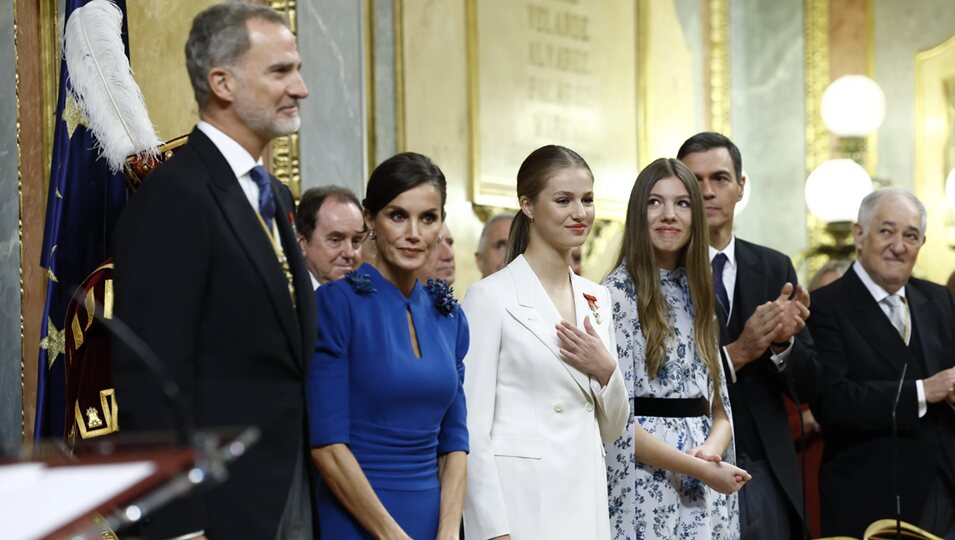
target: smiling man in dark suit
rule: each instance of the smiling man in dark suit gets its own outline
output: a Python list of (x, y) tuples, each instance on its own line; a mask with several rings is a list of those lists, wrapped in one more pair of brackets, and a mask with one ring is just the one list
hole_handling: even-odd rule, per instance
[(809, 295), (798, 285), (795, 271), (788, 257), (777, 251), (736, 238), (733, 232), (734, 209), (743, 196), (746, 179), (742, 174), (741, 153), (733, 142), (721, 134), (704, 132), (694, 135), (681, 146), (677, 155), (697, 177), (703, 194), (710, 239), (710, 254), (721, 324), (721, 334), (733, 416), (738, 465), (752, 474), (752, 479), (740, 490), (741, 534), (742, 539), (799, 539), (808, 537), (808, 531), (803, 527), (801, 482), (782, 397), (783, 392), (798, 400), (804, 400), (813, 394), (816, 377), (815, 351), (804, 321), (808, 315)]
[[(841, 279), (813, 293), (813, 314), (808, 321), (818, 346), (824, 384), (811, 408), (827, 434), (820, 476), (822, 534), (860, 536), (872, 521), (895, 516), (895, 490), (893, 484), (893, 453), (898, 452), (898, 491), (901, 496), (901, 518), (947, 539), (955, 538), (955, 330), (955, 303), (945, 287), (912, 277), (912, 271), (925, 237), (926, 213), (924, 205), (912, 194), (899, 188), (883, 188), (867, 196), (861, 204), (857, 223), (852, 227), (858, 258)], [(892, 413), (897, 397), (898, 443), (892, 438)]]
[[(314, 344), (316, 331), (313, 292), (291, 223), (294, 206), (290, 192), (262, 168), (262, 154), (271, 139), (299, 129), (298, 101), (307, 96), (294, 35), (281, 15), (266, 7), (239, 3), (214, 6), (196, 16), (185, 48), (187, 65), (201, 118), (183, 149), (153, 173), (131, 200), (117, 227), (115, 265), (116, 314), (157, 353), (169, 375), (178, 383), (186, 411), (199, 429), (229, 426), (258, 426), (261, 440), (232, 465), (225, 484), (181, 500), (145, 520), (141, 528), (145, 537), (296, 538), (311, 537), (305, 437), (306, 426), (303, 375)], [(159, 384), (125, 348), (117, 345), (113, 369), (123, 433), (172, 429), (175, 425), (164, 413)]]

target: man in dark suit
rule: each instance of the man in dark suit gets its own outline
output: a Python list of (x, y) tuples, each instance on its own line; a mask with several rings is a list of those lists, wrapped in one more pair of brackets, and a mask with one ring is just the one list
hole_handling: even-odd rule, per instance
[[(808, 321), (818, 348), (823, 377), (819, 395), (811, 407), (827, 435), (820, 476), (822, 535), (860, 535), (872, 521), (895, 517), (894, 452), (898, 452), (897, 470), (902, 519), (949, 539), (955, 538), (955, 329), (955, 304), (945, 287), (911, 277), (912, 270), (925, 239), (926, 211), (921, 202), (909, 192), (896, 188), (883, 188), (864, 198), (853, 231), (858, 258), (841, 279), (813, 293), (813, 314)], [(892, 440), (892, 419), (896, 401), (897, 441)]]
[(809, 532), (803, 527), (802, 492), (795, 452), (789, 430), (782, 396), (785, 392), (799, 402), (813, 394), (816, 375), (815, 351), (804, 321), (808, 315), (809, 296), (798, 284), (794, 269), (788, 257), (777, 251), (736, 238), (733, 233), (734, 208), (742, 198), (746, 180), (741, 174), (741, 154), (734, 143), (719, 133), (700, 133), (685, 141), (677, 155), (698, 178), (703, 196), (710, 238), (710, 249), (721, 329), (721, 335), (733, 417), (738, 464), (752, 474), (752, 479), (740, 491), (740, 526), (743, 539), (807, 538)]
[[(227, 482), (177, 502), (144, 520), (142, 531), (147, 538), (191, 537), (236, 538), (311, 538), (304, 380), (316, 333), (313, 291), (292, 224), (294, 206), (290, 192), (261, 167), (261, 157), (270, 139), (299, 129), (298, 101), (307, 96), (295, 39), (282, 16), (265, 7), (239, 3), (214, 6), (196, 16), (186, 46), (186, 61), (201, 116), (186, 145), (147, 179), (125, 210), (117, 227), (115, 257), (115, 313), (158, 354), (166, 371), (179, 386), (185, 411), (199, 429), (257, 426), (261, 439), (230, 467)], [(116, 346), (113, 371), (122, 433), (175, 429), (157, 382), (130, 350)]]

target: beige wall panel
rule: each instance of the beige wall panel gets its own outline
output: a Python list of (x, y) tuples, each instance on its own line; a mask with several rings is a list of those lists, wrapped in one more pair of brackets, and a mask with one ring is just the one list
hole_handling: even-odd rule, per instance
[(398, 107), (403, 108), (405, 143), (403, 150), (419, 152), (432, 158), (444, 172), (448, 182), (447, 221), (455, 241), (457, 274), (454, 286), (456, 296), (462, 299), (469, 284), (481, 278), (472, 257), (483, 225), (473, 211), (469, 199), (467, 56), (465, 24), (465, 2), (431, 2), (423, 0), (403, 0), (401, 13), (394, 14), (401, 18), (402, 40), (401, 49), (404, 87), (398, 92), (405, 97)]
[(945, 195), (945, 183), (948, 173), (955, 170), (955, 34), (948, 41), (937, 47), (917, 55), (915, 62), (916, 169), (915, 182), (915, 192), (924, 203), (928, 214), (927, 241), (920, 254), (916, 274), (944, 285), (955, 266), (955, 214)]
[(156, 127), (161, 139), (168, 140), (189, 132), (198, 119), (198, 113), (185, 65), (184, 47), (194, 16), (217, 1), (211, 0), (166, 0), (161, 2), (128, 2), (127, 7), (131, 64), (135, 78), (142, 90), (150, 117)]

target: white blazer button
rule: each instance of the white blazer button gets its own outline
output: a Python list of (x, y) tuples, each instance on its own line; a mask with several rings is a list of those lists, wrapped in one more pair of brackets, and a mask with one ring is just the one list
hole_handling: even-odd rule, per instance
[(591, 412), (594, 410), (594, 406), (591, 402), (587, 402), (585, 406), (586, 411)]
[(563, 412), (564, 408), (562, 404), (560, 403), (556, 403), (553, 408), (555, 412), (559, 413)]

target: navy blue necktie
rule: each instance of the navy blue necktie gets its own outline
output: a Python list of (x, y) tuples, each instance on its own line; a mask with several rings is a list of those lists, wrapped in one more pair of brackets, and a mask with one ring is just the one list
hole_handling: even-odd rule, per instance
[(272, 229), (272, 221), (276, 211), (276, 207), (271, 185), (270, 176), (263, 166), (257, 165), (250, 170), (250, 174), (252, 181), (259, 187), (258, 208), (259, 212), (266, 226), (267, 230), (271, 233)]
[(728, 257), (723, 253), (718, 253), (711, 262), (714, 282), (714, 288), (718, 300), (721, 304), (728, 318), (730, 311), (730, 305), (727, 292), (723, 279), (723, 270), (725, 265), (728, 261)]

